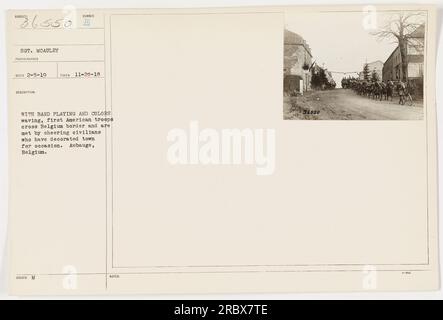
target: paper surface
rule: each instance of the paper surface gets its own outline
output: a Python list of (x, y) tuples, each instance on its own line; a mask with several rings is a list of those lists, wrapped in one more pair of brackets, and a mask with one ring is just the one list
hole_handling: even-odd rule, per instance
[[(435, 81), (435, 8), (426, 6), (388, 7), (268, 7), (172, 10), (148, 9), (8, 11), (8, 56), (10, 159), (10, 286), (12, 294), (182, 293), (404, 290), (430, 290), (438, 288)], [(383, 38), (383, 20), (403, 18), (407, 27), (407, 63), (401, 64), (400, 45)], [(351, 41), (362, 44), (350, 53)]]

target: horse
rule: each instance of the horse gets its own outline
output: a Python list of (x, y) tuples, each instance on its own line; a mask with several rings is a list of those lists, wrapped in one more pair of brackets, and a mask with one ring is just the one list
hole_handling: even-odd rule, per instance
[(371, 85), (371, 98), (375, 100), (377, 100), (379, 96), (380, 92), (380, 88), (378, 82), (373, 82)]
[(390, 97), (390, 101), (394, 100), (393, 99), (394, 84), (392, 80), (388, 80), (386, 84), (386, 100), (388, 101)]
[(382, 101), (383, 97), (384, 90), (384, 86), (383, 82), (379, 81), (378, 81), (374, 83), (374, 99), (376, 99)]
[(382, 101), (385, 97), (386, 99), (387, 92), (387, 88), (386, 83), (382, 82), (380, 82), (380, 95), (379, 100)]

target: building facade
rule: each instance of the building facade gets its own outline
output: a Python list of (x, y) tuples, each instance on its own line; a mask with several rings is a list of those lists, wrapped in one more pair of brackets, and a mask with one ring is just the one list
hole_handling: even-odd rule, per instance
[[(283, 71), (284, 75), (284, 93), (289, 94), (296, 92), (306, 91), (311, 89), (311, 76), (309, 69), (312, 63), (312, 54), (309, 46), (301, 36), (291, 31), (285, 29), (284, 36), (284, 67)], [(303, 88), (299, 87), (303, 84)]]
[[(422, 94), (423, 84), (423, 75), (424, 53), (424, 38), (425, 26), (422, 25), (409, 35), (407, 46), (407, 73), (406, 77), (408, 81), (412, 82), (416, 88), (421, 89), (416, 92)], [(389, 80), (398, 81), (404, 78), (402, 66), (402, 59), (399, 46), (397, 46), (388, 58), (384, 64), (383, 71), (383, 80)]]
[[(368, 63), (369, 73), (369, 79), (373, 78), (372, 77), (372, 73), (375, 71), (380, 82), (381, 81), (383, 80), (383, 68), (384, 64), (382, 61), (378, 60), (376, 61), (375, 61)], [(359, 74), (359, 78), (360, 80), (364, 80), (364, 74), (362, 70)], [(363, 67), (363, 69), (365, 65), (364, 63)]]

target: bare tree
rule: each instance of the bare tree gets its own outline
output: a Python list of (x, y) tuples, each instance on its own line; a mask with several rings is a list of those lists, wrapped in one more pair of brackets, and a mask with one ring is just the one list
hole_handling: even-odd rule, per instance
[(406, 81), (408, 77), (408, 45), (418, 46), (413, 34), (417, 29), (419, 27), (425, 23), (425, 12), (420, 11), (418, 12), (400, 12), (390, 15), (383, 27), (382, 27), (377, 31), (371, 33), (382, 40), (388, 39), (394, 40), (394, 42), (398, 44), (401, 58), (402, 80)]

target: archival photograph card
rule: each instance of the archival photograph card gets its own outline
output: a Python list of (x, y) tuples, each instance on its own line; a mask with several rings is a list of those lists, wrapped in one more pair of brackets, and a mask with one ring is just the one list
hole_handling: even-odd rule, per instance
[(433, 6), (403, 6), (257, 7), (178, 9), (104, 9), (16, 10), (7, 12), (7, 31), (10, 206), (9, 243), (9, 288), (12, 295), (137, 294), (392, 291), (436, 290), (439, 285), (437, 239), (437, 196), (435, 86), (436, 12)]

